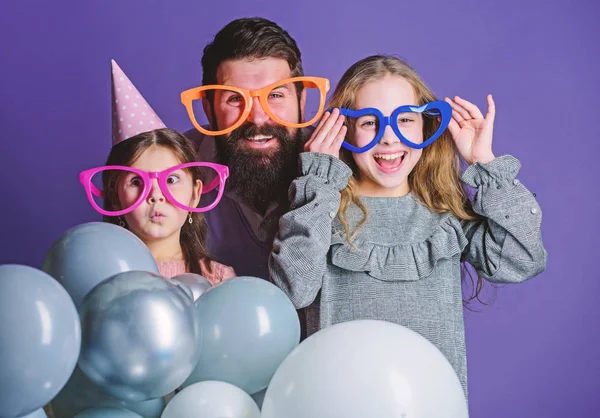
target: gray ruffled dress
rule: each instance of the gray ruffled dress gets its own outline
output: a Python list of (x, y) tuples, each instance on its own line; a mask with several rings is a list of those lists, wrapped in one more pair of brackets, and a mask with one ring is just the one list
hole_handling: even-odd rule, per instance
[[(392, 198), (360, 197), (368, 209), (368, 219), (352, 242), (355, 248), (348, 244), (337, 215), (340, 203), (340, 192), (347, 184), (351, 169), (337, 158), (318, 153), (301, 153), (301, 175), (290, 186), (291, 209), (280, 220), (280, 230), (275, 239), (269, 265), (271, 279), (289, 296), (297, 309), (306, 308), (307, 335), (333, 324), (358, 319), (373, 319), (390, 321), (407, 327), (427, 338), (442, 352), (453, 366), (467, 395), (467, 372), (461, 284), (461, 262), (469, 262), (481, 277), (496, 283), (519, 283), (537, 275), (545, 269), (547, 254), (543, 246), (541, 231), (541, 210), (534, 196), (516, 178), (521, 162), (509, 155), (499, 157), (487, 164), (475, 164), (468, 167), (461, 177), (464, 182), (477, 189), (473, 201), (473, 209), (484, 218), (478, 221), (461, 221), (450, 213), (440, 214), (431, 211), (419, 202), (412, 193), (402, 197)], [(351, 232), (362, 218), (362, 213), (354, 204), (347, 211)]]

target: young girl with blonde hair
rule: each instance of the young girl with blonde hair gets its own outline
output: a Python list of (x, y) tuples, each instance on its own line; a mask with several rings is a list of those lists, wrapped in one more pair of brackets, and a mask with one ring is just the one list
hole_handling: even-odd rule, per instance
[[(520, 283), (541, 273), (545, 268), (547, 255), (541, 237), (541, 210), (534, 196), (516, 179), (521, 163), (511, 155), (495, 157), (491, 149), (496, 104), (488, 95), (488, 112), (485, 118), (475, 105), (458, 97), (439, 102), (411, 66), (392, 56), (371, 56), (358, 62), (347, 70), (335, 90), (330, 106), (300, 156), (301, 173), (290, 188), (291, 210), (281, 218), (270, 261), (270, 277), (291, 298), (297, 309), (306, 308), (307, 334), (336, 323), (360, 319), (386, 320), (405, 326), (424, 336), (441, 350), (457, 372), (466, 395), (467, 376), (461, 281), (461, 262), (469, 262), (480, 277), (495, 283)], [(465, 184), (476, 189), (473, 199), (469, 199)], [(461, 159), (469, 166), (461, 173)]]

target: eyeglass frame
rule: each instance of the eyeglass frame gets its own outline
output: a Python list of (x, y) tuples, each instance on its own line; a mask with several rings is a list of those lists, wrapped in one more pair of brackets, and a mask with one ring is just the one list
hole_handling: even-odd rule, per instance
[[(341, 146), (354, 153), (363, 153), (368, 151), (376, 145), (380, 141), (384, 134), (386, 127), (389, 125), (401, 142), (410, 147), (416, 149), (423, 149), (438, 139), (447, 128), (452, 118), (452, 108), (446, 101), (432, 101), (421, 106), (407, 105), (401, 106), (395, 109), (390, 116), (384, 116), (382, 112), (376, 108), (365, 108), (356, 110), (345, 108), (339, 108), (341, 115), (357, 118), (368, 115), (376, 116), (379, 123), (379, 129), (373, 140), (368, 144), (362, 147), (357, 147), (344, 141)], [(441, 117), (440, 125), (435, 133), (429, 138), (421, 144), (414, 143), (404, 136), (401, 132), (397, 122), (398, 116), (402, 113), (420, 113), (422, 114), (428, 111), (428, 116)], [(429, 109), (437, 109), (438, 111), (432, 111)]]
[[(157, 179), (160, 190), (169, 202), (175, 206), (181, 209), (192, 212), (205, 212), (214, 208), (220, 201), (223, 195), (226, 181), (229, 176), (229, 168), (224, 165), (214, 163), (202, 162), (192, 162), (190, 163), (180, 164), (159, 172), (150, 172), (135, 168), (126, 166), (102, 166), (82, 171), (79, 176), (80, 182), (84, 188), (89, 201), (93, 208), (102, 215), (109, 216), (120, 216), (131, 212), (141, 205), (144, 200), (149, 196), (152, 189), (152, 180)], [(118, 211), (108, 211), (98, 205), (93, 196), (104, 198), (104, 192), (96, 187), (91, 181), (94, 175), (102, 171), (108, 170), (120, 170), (138, 174), (144, 180), (144, 188), (140, 196), (133, 205), (126, 209)], [(214, 202), (207, 206), (202, 208), (193, 208), (179, 203), (173, 196), (169, 190), (166, 182), (170, 174), (178, 170), (189, 168), (190, 167), (207, 167), (215, 170), (218, 175), (203, 188), (201, 194), (206, 194), (219, 186), (217, 197)]]
[[(258, 97), (262, 108), (269, 117), (276, 122), (284, 126), (294, 128), (303, 128), (311, 125), (317, 121), (323, 113), (325, 105), (326, 96), (330, 89), (330, 83), (327, 78), (307, 76), (299, 76), (281, 80), (257, 90), (251, 90), (233, 86), (223, 85), (208, 85), (196, 87), (186, 90), (181, 93), (181, 102), (186, 108), (188, 116), (196, 129), (205, 135), (212, 136), (224, 135), (231, 132), (239, 127), (246, 121), (250, 114), (253, 106), (253, 98)], [(277, 87), (296, 82), (303, 82), (304, 87), (308, 86), (304, 83), (312, 83), (319, 89), (320, 97), (320, 103), (319, 108), (315, 115), (310, 121), (299, 123), (292, 123), (281, 120), (272, 112), (267, 102), (268, 94)], [(209, 90), (222, 90), (231, 91), (239, 94), (244, 98), (245, 106), (241, 116), (238, 121), (228, 128), (216, 131), (210, 131), (202, 127), (196, 119), (192, 104), (194, 100), (206, 99), (206, 95), (204, 92)]]

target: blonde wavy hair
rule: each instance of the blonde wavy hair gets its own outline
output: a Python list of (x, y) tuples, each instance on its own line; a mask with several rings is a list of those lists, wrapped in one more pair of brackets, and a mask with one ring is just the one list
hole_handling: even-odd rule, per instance
[[(438, 213), (451, 213), (460, 220), (475, 220), (480, 218), (473, 210), (466, 187), (461, 180), (461, 162), (460, 155), (448, 130), (446, 130), (437, 140), (423, 150), (421, 157), (408, 177), (409, 186), (416, 198), (429, 209)], [(363, 59), (352, 65), (341, 78), (330, 100), (328, 108), (355, 108), (356, 96), (361, 87), (371, 82), (379, 80), (389, 75), (405, 78), (413, 87), (418, 101), (417, 106), (438, 100), (412, 67), (397, 57), (385, 55), (374, 55)], [(351, 245), (351, 240), (366, 221), (368, 216), (367, 208), (361, 201), (358, 190), (359, 171), (351, 152), (342, 148), (339, 156), (353, 171), (346, 188), (342, 190), (338, 218), (344, 229), (347, 242)], [(363, 218), (351, 232), (347, 220), (347, 211), (351, 204), (355, 205), (363, 212)], [(431, 118), (424, 118), (423, 134), (425, 138), (430, 137), (437, 128)], [(479, 277), (473, 287), (473, 295), (467, 301), (478, 298), (483, 282)], [(351, 137), (351, 129), (348, 134)]]

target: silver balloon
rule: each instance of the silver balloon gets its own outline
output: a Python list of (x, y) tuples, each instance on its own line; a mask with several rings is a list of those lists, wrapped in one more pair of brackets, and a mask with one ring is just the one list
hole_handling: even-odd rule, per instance
[(174, 277), (170, 280), (181, 283), (185, 285), (191, 290), (193, 294), (193, 298), (194, 302), (207, 290), (212, 286), (210, 282), (204, 277), (200, 275), (192, 273), (185, 273)]
[(92, 290), (84, 300), (80, 312), (82, 327), (82, 349), (78, 364), (83, 372), (97, 385), (115, 397), (130, 401), (141, 401), (165, 396), (180, 386), (191, 373), (198, 361), (199, 355), (200, 330), (193, 302), (180, 288), (156, 274), (143, 271), (129, 271), (112, 276)]
[(187, 297), (193, 301), (194, 299), (194, 295), (191, 289), (186, 285), (180, 282), (175, 280), (176, 281), (171, 280), (171, 283), (179, 288), (182, 292), (186, 294)]

